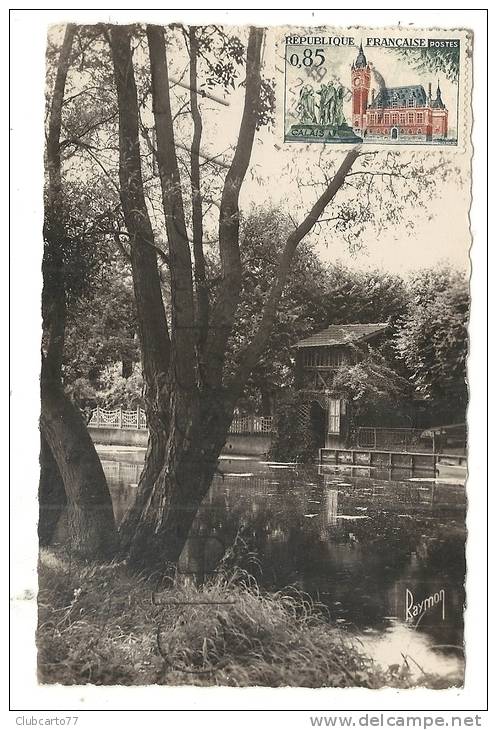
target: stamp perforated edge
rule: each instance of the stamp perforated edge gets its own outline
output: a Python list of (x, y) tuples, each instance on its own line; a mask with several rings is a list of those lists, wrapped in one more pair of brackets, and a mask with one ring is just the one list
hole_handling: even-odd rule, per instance
[[(350, 32), (373, 33), (377, 35), (383, 33), (396, 37), (418, 37), (422, 34), (434, 36), (436, 34), (438, 38), (458, 38), (461, 42), (458, 91), (458, 140), (456, 145), (416, 144), (415, 148), (421, 151), (443, 151), (456, 156), (464, 156), (472, 152), (471, 141), (471, 133), (473, 121), (472, 106), (472, 64), (474, 40), (474, 32), (468, 28), (385, 26), (331, 26), (318, 25), (314, 26), (276, 26), (268, 28), (266, 44), (266, 64), (272, 66), (272, 72), (275, 79), (276, 109), (274, 132), (276, 148), (298, 144), (308, 150), (314, 149), (316, 153), (329, 146), (327, 142), (285, 141), (285, 95), (286, 91), (285, 46), (285, 36), (290, 33), (294, 35), (343, 35)], [(387, 150), (412, 151), (414, 147), (397, 143), (393, 144), (383, 143), (368, 143), (367, 148), (371, 151)], [(353, 144), (336, 142), (332, 146), (340, 152), (352, 148)], [(270, 61), (270, 48), (273, 55)]]

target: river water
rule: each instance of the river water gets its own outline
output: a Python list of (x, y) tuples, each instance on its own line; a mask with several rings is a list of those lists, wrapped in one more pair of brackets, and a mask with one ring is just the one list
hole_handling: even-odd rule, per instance
[[(264, 589), (302, 589), (322, 604), (330, 619), (355, 636), (374, 659), (385, 667), (408, 662), (414, 674), (435, 672), (444, 675), (453, 674), (461, 683), (463, 674), (463, 626), (465, 563), (465, 491), (462, 486), (428, 478), (426, 474), (395, 473), (362, 467), (287, 465), (234, 457), (220, 460), (220, 471), (202, 505), (180, 562), (180, 570), (202, 577), (211, 575), (224, 551), (234, 544), (235, 561), (246, 567)], [(110, 486), (117, 522), (133, 501), (145, 451), (114, 452), (100, 449), (100, 456)], [(429, 600), (417, 613), (416, 604)]]

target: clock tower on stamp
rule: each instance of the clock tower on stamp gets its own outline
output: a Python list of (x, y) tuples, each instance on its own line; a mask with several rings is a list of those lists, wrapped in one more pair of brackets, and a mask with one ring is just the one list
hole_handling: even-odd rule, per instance
[(371, 80), (371, 70), (365, 56), (361, 42), (358, 55), (351, 68), (352, 88), (352, 126), (355, 133), (363, 137), (366, 126), (366, 110), (368, 105)]

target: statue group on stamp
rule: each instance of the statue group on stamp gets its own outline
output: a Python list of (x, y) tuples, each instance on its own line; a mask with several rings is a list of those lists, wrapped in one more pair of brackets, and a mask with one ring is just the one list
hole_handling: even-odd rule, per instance
[[(296, 109), (300, 122), (304, 124), (318, 124), (331, 127), (331, 129), (335, 131), (345, 124), (346, 120), (343, 111), (344, 87), (339, 84), (335, 86), (331, 80), (328, 84), (322, 83), (320, 88), (316, 94), (313, 88), (310, 84), (304, 85), (300, 91), (299, 100)], [(316, 97), (319, 96), (319, 104)]]

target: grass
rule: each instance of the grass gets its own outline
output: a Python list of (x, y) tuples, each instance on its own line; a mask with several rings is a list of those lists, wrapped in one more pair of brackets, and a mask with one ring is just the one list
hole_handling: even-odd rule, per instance
[[(261, 593), (256, 584), (247, 574), (234, 570), (230, 576), (220, 576), (200, 588), (180, 577), (167, 585), (155, 578), (132, 574), (124, 563), (90, 564), (70, 560), (60, 552), (41, 550), (39, 566), (39, 620), (37, 640), (38, 648), (39, 680), (43, 683), (112, 685), (183, 684), (233, 686), (369, 687), (376, 688), (387, 686), (406, 688), (417, 684), (407, 666), (386, 671), (376, 666), (342, 630), (331, 625), (306, 596), (301, 594)], [(421, 684), (436, 688), (453, 686), (453, 679), (424, 675)]]

